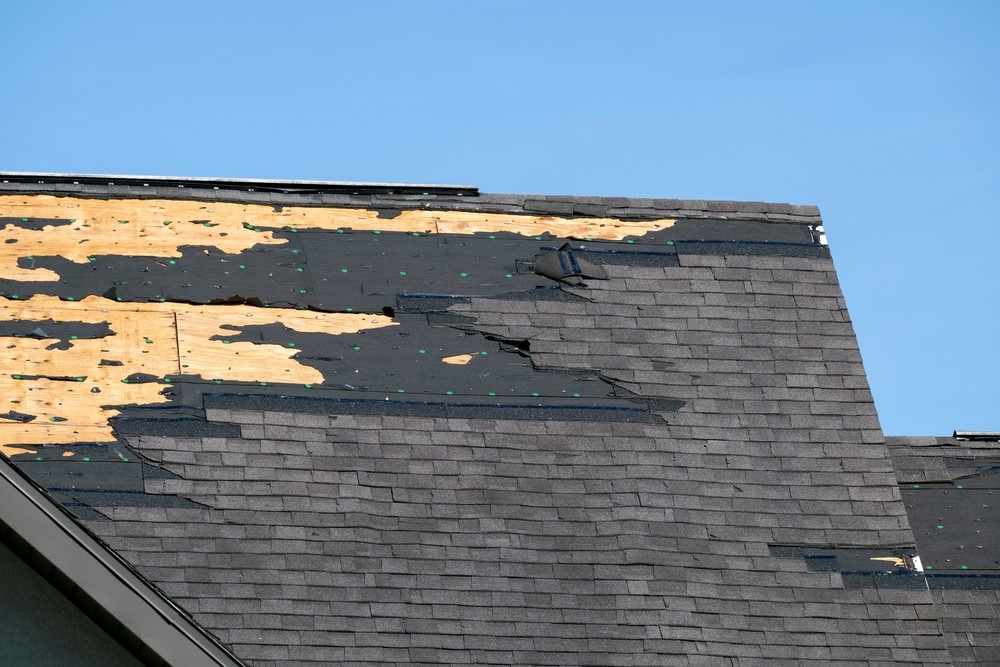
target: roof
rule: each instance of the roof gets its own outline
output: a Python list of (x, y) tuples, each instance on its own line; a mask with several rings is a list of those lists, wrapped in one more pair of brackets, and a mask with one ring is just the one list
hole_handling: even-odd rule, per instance
[[(0, 256), (0, 333), (16, 353), (15, 372), (0, 379), (11, 402), (0, 434), (18, 466), (240, 658), (255, 664), (326, 662), (436, 664), (935, 664), (992, 655), (947, 627), (951, 592), (932, 591), (869, 388), (817, 208), (784, 204), (488, 194), (396, 186), (142, 178), (2, 175), (0, 209), (8, 239)], [(985, 625), (966, 636), (987, 644), (997, 636)], [(995, 599), (976, 602), (982, 622)]]

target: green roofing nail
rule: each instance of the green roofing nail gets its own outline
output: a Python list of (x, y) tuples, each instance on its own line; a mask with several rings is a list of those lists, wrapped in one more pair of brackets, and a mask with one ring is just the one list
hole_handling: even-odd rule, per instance
[(313, 385), (311, 383), (307, 383), (303, 386), (306, 388), (312, 388)]
[(496, 239), (496, 236), (494, 235), (489, 235), (488, 238), (491, 239)]
[(83, 457), (83, 459), (81, 459), (85, 462), (89, 462), (90, 461), (90, 457)]
[(538, 397), (541, 395), (537, 392), (532, 392), (531, 396), (532, 395), (534, 397)]
[(511, 278), (513, 277), (512, 274), (508, 273), (504, 275), (507, 278)]
[(447, 392), (446, 390), (446, 395), (454, 395), (454, 392), (450, 390), (448, 390)]
[(397, 388), (397, 393), (405, 393), (405, 390), (401, 388), (399, 388), (398, 390)]
[(344, 310), (346, 310), (346, 312), (353, 312), (353, 308), (352, 307), (348, 307)]
[(935, 526), (937, 530), (942, 530), (944, 529), (944, 525), (939, 524)]
[(343, 234), (344, 232), (344, 230), (340, 228), (339, 228), (335, 231), (339, 234)]
[(71, 335), (70, 338), (70, 340), (78, 340), (78, 336), (74, 335)]
[(496, 393), (494, 392), (488, 392), (488, 395), (491, 396), (496, 396)]
[(300, 267), (296, 267), (296, 271), (299, 272), (304, 272), (304, 268)]
[(579, 397), (582, 395), (579, 393), (573, 393), (573, 397)]
[(958, 489), (962, 489), (965, 487), (961, 484), (957, 484), (956, 487)]
[(21, 377), (22, 376), (18, 374), (14, 374), (13, 376), (12, 374), (12, 378), (16, 379), (20, 379)]
[(426, 350), (424, 349), (420, 349), (418, 350), (419, 354), (425, 354), (426, 352)]
[(480, 354), (482, 356), (487, 356), (488, 354), (488, 352), (484, 351), (480, 351), (479, 355)]
[(968, 568), (968, 566), (966, 565), (961, 565), (961, 569), (963, 570), (967, 570)]
[(239, 267), (237, 268), (241, 269), (245, 269), (247, 267), (243, 264), (241, 264), (237, 266)]
[(297, 347), (296, 346), (296, 344), (294, 342), (290, 342), (286, 345), (291, 348)]
[(348, 273), (348, 269), (346, 268), (341, 268), (340, 271), (342, 273)]
[(400, 271), (399, 274), (401, 276), (405, 276), (407, 275), (406, 271)]
[(373, 230), (373, 234), (377, 234), (375, 235), (381, 234), (381, 231), (379, 230)]
[(300, 250), (298, 249), (293, 249), (290, 251), (294, 254), (299, 254), (300, 252)]
[(168, 262), (169, 264), (174, 265), (178, 262), (175, 261), (177, 260), (172, 259), (168, 260)]
[(460, 275), (462, 277), (467, 277), (468, 275), (468, 273), (466, 272), (461, 272)]
[(356, 351), (361, 349), (361, 347), (357, 345), (353, 345), (351, 346), (353, 350), (357, 350)]
[(231, 341), (227, 339), (222, 340), (223, 344), (230, 344)]
[(308, 291), (304, 289), (300, 289), (299, 292), (301, 294), (306, 294), (307, 292)]
[(82, 382), (86, 379), (83, 377), (77, 377), (75, 378), (77, 382)]

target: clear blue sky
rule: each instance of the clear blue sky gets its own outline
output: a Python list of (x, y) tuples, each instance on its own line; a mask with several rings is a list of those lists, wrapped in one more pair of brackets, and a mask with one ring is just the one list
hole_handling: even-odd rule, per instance
[(1000, 430), (1000, 233), (1000, 2), (603, 2), (247, 2), (7, 2), (0, 11), (0, 170), (417, 182), (473, 183), (484, 191), (753, 200), (818, 204), (822, 212), (884, 429), (889, 434), (950, 434), (953, 429)]

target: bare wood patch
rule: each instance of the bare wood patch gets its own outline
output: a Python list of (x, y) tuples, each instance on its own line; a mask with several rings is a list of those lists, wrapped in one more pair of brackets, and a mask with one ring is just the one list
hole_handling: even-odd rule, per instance
[[(16, 445), (114, 440), (108, 420), (119, 412), (109, 406), (129, 404), (155, 404), (169, 400), (163, 393), (179, 374), (198, 375), (207, 380), (280, 383), (320, 383), (323, 379), (318, 371), (295, 360), (298, 350), (278, 344), (226, 343), (243, 326), (279, 323), (295, 331), (336, 335), (398, 324), (384, 315), (340, 313), (335, 314), (237, 306), (196, 306), (173, 303), (122, 303), (94, 296), (75, 302), (64, 302), (55, 297), (37, 296), (29, 300), (0, 302), (0, 320), (54, 320), (60, 322), (107, 322), (114, 335), (93, 339), (72, 340), (70, 349), (51, 348), (51, 340), (12, 336), (0, 338), (9, 352), (7, 371), (0, 374), (0, 411), (14, 411), (36, 417), (32, 422), (0, 423), (0, 443)], [(156, 381), (137, 383), (128, 379), (136, 373)]]

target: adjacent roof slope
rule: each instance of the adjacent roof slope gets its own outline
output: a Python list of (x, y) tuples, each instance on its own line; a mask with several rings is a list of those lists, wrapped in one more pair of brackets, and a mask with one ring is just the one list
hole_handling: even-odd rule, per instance
[(891, 437), (887, 440), (918, 547), (928, 571), (927, 577), (953, 661), (957, 663), (992, 664), (1000, 663), (1000, 558), (1000, 527), (995, 504), (1000, 494), (1000, 434), (964, 434), (960, 437)]
[[(8, 381), (19, 393), (8, 415), (20, 465), (111, 546), (240, 656), (254, 665), (342, 661), (360, 664), (935, 664), (950, 657), (871, 398), (855, 339), (815, 207), (724, 202), (484, 195), (468, 187), (446, 191), (338, 184), (202, 183), (4, 176), (0, 215), (7, 216), (6, 275), (0, 291), (20, 312), (1, 333), (23, 353), (24, 371)], [(21, 250), (35, 228), (59, 229), (61, 254), (47, 257), (44, 243)], [(91, 408), (70, 414), (58, 404), (75, 405), (97, 388)], [(78, 240), (108, 238), (79, 256)]]

